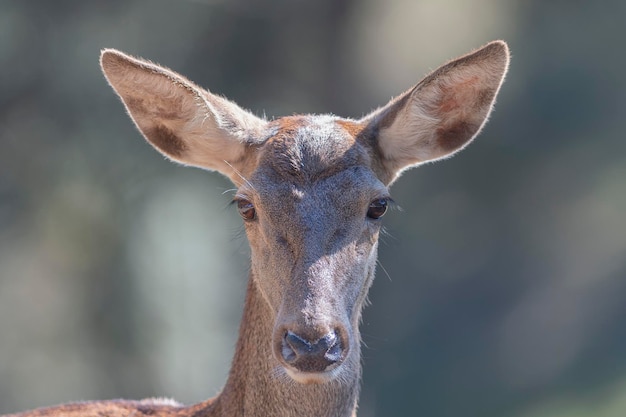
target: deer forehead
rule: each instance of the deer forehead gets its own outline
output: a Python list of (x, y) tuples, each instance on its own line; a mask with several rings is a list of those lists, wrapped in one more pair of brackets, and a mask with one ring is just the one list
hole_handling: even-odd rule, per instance
[(260, 166), (271, 172), (273, 177), (280, 180), (302, 185), (322, 180), (339, 172), (356, 166), (370, 167), (371, 159), (367, 148), (357, 138), (360, 125), (356, 122), (347, 121), (333, 116), (306, 115), (308, 116), (293, 116), (280, 118), (269, 123), (269, 137), (261, 149)]

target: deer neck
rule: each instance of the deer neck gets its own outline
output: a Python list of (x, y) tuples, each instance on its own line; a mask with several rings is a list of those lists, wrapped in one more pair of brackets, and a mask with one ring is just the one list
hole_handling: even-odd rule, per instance
[(350, 365), (359, 367), (358, 371), (350, 374), (359, 376), (351, 378), (341, 378), (322, 384), (301, 384), (294, 381), (280, 370), (280, 365), (273, 355), (270, 342), (274, 323), (274, 314), (257, 287), (251, 274), (248, 284), (244, 310), (235, 353), (228, 380), (220, 395), (209, 402), (202, 404), (194, 415), (241, 417), (263, 416), (336, 417), (354, 415), (359, 391), (360, 361), (358, 351)]

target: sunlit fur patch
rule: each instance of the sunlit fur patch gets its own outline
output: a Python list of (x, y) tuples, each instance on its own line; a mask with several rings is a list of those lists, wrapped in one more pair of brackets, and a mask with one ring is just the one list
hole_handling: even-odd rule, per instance
[(182, 407), (182, 404), (173, 399), (169, 398), (157, 397), (153, 397), (155, 398), (150, 398), (142, 399), (142, 400), (138, 402), (142, 405), (167, 406), (178, 407)]

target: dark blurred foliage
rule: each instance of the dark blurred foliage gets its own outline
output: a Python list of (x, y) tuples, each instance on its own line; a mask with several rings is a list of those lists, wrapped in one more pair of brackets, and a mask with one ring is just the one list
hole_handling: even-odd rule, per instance
[(392, 189), (402, 209), (385, 217), (387, 233), (382, 239), (378, 276), (364, 320), (364, 381), (359, 416), (622, 416), (626, 415), (626, 167), (624, 47), (626, 3), (622, 1), (383, 1), (192, 1), (154, 0), (76, 1), (1, 1), (0, 9), (0, 413), (75, 400), (169, 395), (189, 404), (213, 395), (225, 379), (232, 351), (247, 272), (247, 251), (237, 216), (228, 208), (230, 184), (216, 175), (168, 164), (141, 139), (100, 73), (97, 60), (99, 49), (111, 46), (161, 63), (262, 116), (325, 111), (357, 118), (415, 83), (429, 70), (494, 38), (507, 39), (513, 52), (512, 66), (491, 120), (478, 141), (454, 159), (407, 172)]

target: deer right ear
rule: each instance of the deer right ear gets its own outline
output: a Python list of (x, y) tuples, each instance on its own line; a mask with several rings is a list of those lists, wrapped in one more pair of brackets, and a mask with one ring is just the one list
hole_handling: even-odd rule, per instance
[(375, 132), (377, 148), (381, 164), (384, 168), (383, 179), (386, 183), (391, 183), (405, 170), (425, 162), (444, 158), (452, 155), (470, 143), (485, 123), (492, 109), (495, 99), (508, 68), (509, 60), (508, 46), (502, 41), (495, 41), (467, 55), (450, 62), (436, 70), (411, 89), (398, 97), (382, 108), (374, 112), (363, 120)]
[(260, 138), (266, 122), (247, 112), (228, 100), (214, 95), (198, 87), (182, 76), (170, 70), (144, 60), (134, 58), (113, 49), (102, 50), (100, 62), (102, 69), (109, 83), (122, 100), (130, 116), (149, 143), (170, 159), (185, 164), (218, 171), (227, 176), (237, 184), (239, 180), (237, 170), (256, 138)]

